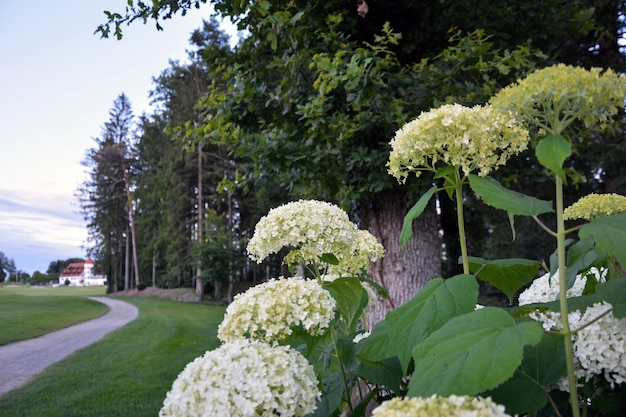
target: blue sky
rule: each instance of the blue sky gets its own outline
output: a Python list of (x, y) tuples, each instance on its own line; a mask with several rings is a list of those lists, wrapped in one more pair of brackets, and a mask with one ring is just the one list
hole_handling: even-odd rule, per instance
[(190, 33), (211, 16), (211, 9), (207, 6), (163, 22), (164, 31), (158, 32), (150, 21), (145, 26), (139, 21), (125, 28), (123, 40), (102, 39), (93, 32), (104, 19), (103, 10), (123, 11), (125, 0), (60, 0), (54, 1), (34, 0), (28, 2), (0, 1), (0, 251), (15, 261), (17, 268), (31, 274), (37, 270), (45, 273), (51, 261), (73, 257), (85, 257), (86, 226), (79, 212), (76, 189), (88, 177), (81, 163), (87, 150), (95, 145), (93, 139), (99, 135), (115, 99), (122, 91), (129, 98), (135, 115), (151, 111), (148, 94), (153, 87), (152, 78), (168, 67), (170, 60), (186, 61)]

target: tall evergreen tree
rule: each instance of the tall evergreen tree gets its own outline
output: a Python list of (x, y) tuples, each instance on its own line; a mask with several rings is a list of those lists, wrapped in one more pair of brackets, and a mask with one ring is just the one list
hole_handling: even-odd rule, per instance
[(109, 277), (109, 290), (119, 290), (119, 278), (124, 270), (124, 290), (130, 287), (128, 266), (132, 263), (126, 254), (130, 240), (132, 240), (133, 264), (135, 268), (135, 285), (139, 282), (134, 224), (131, 176), (132, 164), (129, 151), (132, 144), (133, 115), (129, 99), (122, 93), (115, 101), (109, 113), (110, 118), (103, 127), (101, 137), (94, 139), (98, 147), (88, 150), (83, 165), (90, 169), (90, 176), (78, 190), (83, 216), (88, 222), (89, 239), (92, 243), (98, 259), (102, 259)]

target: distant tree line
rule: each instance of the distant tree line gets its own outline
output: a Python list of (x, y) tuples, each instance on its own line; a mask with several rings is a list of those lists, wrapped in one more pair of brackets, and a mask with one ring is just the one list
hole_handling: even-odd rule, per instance
[[(624, 71), (624, 1), (600, 0), (505, 2), (471, 1), (280, 1), (264, 2), (220, 0), (211, 3), (222, 17), (232, 19), (245, 34), (233, 48), (213, 17), (192, 34), (188, 63), (173, 62), (154, 81), (154, 113), (133, 117), (128, 100), (122, 93), (115, 102), (100, 137), (84, 159), (91, 175), (78, 191), (97, 264), (109, 276), (110, 290), (129, 288), (141, 284), (168, 287), (194, 286), (201, 294), (207, 285), (214, 296), (230, 298), (239, 282), (258, 280), (286, 272), (274, 260), (260, 266), (249, 263), (244, 250), (256, 222), (271, 207), (298, 198), (324, 199), (342, 205), (361, 227), (369, 229), (388, 250), (385, 259), (371, 268), (370, 276), (390, 289), (390, 308), (408, 299), (430, 278), (458, 271), (454, 204), (443, 196), (414, 224), (414, 238), (405, 252), (397, 244), (403, 217), (421, 191), (430, 186), (432, 178), (424, 177), (401, 189), (387, 173), (388, 143), (400, 126), (423, 111), (444, 103), (481, 104), (506, 85), (529, 72), (556, 62)], [(626, 192), (626, 155), (622, 120), (617, 120), (611, 131), (599, 134), (579, 125), (571, 137), (584, 140), (568, 168), (569, 180), (578, 185), (577, 192), (567, 196), (568, 203), (589, 192)], [(518, 224), (515, 243), (511, 239), (508, 219), (479, 204), (467, 194), (470, 254), (487, 258), (521, 252), (534, 259), (546, 259), (554, 249), (531, 224)], [(154, 4), (130, 1), (125, 13), (108, 13), (109, 20), (99, 28), (104, 36), (121, 36), (123, 24), (150, 17), (157, 21), (206, 1), (165, 1)], [(540, 166), (529, 167), (524, 153), (497, 174), (509, 187), (548, 199), (546, 177)]]

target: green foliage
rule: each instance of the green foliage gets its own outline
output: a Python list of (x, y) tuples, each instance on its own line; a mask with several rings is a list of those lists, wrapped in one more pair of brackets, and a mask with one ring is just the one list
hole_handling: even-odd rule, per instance
[(474, 257), (469, 257), (470, 270), (476, 277), (488, 282), (504, 292), (508, 296), (510, 304), (513, 304), (515, 295), (518, 290), (532, 281), (535, 277), (540, 267), (540, 263), (536, 261), (524, 259), (501, 259), (490, 261)]
[(363, 290), (363, 288), (358, 278), (339, 278), (330, 282), (324, 283), (324, 288), (328, 290), (337, 301), (337, 310), (339, 314), (344, 320), (349, 328), (353, 328), (357, 321), (361, 318), (364, 309), (367, 304), (368, 300), (367, 294)]
[(535, 413), (544, 407), (548, 401), (548, 394), (545, 388), (554, 384), (565, 374), (566, 368), (565, 357), (563, 349), (563, 340), (559, 336), (545, 333), (537, 345), (524, 347), (524, 358), (520, 366), (511, 378), (493, 390), (487, 392), (498, 404), (507, 404), (507, 413)]
[(623, 244), (626, 240), (626, 213), (613, 216), (599, 217), (584, 225), (581, 229), (579, 235), (581, 239), (592, 236), (600, 249), (606, 253), (614, 256), (619, 261), (621, 265), (626, 265), (626, 248)]
[(406, 215), (403, 222), (403, 226), (400, 238), (400, 243), (404, 248), (407, 243), (411, 238), (413, 234), (413, 221), (423, 213), (429, 202), (434, 194), (438, 191), (437, 187), (433, 186), (425, 193), (421, 197), (409, 211)]
[(543, 331), (540, 324), (533, 321), (517, 322), (504, 310), (493, 307), (486, 307), (467, 314), (454, 317), (413, 348), (412, 353), (415, 367), (407, 395), (427, 397), (435, 394), (446, 396), (454, 394), (474, 396), (497, 386), (511, 378), (523, 360), (523, 348), (527, 345), (533, 346), (539, 343)]
[(553, 174), (557, 175), (566, 183), (567, 180), (563, 165), (566, 159), (572, 155), (571, 143), (567, 139), (562, 136), (548, 136), (540, 140), (535, 149), (535, 151), (538, 161), (544, 166), (550, 170)]
[(497, 181), (490, 177), (480, 177), (471, 173), (469, 176), (469, 182), (471, 189), (480, 196), (485, 204), (506, 211), (512, 215), (535, 216), (553, 211), (552, 203), (548, 201), (544, 201), (505, 188)]
[(611, 304), (613, 308), (613, 315), (617, 318), (622, 318), (626, 317), (626, 279), (623, 278), (619, 279), (612, 279), (603, 284), (597, 286), (596, 291), (598, 295), (602, 300)]
[[(407, 371), (412, 355), (413, 347), (429, 336), (434, 331), (446, 323), (452, 317), (472, 311), (476, 305), (478, 294), (478, 285), (473, 277), (469, 275), (460, 275), (455, 277), (444, 280), (440, 278), (432, 280), (413, 298), (405, 304), (388, 313), (383, 323), (375, 325), (372, 335), (365, 340), (359, 354), (363, 357), (370, 360), (383, 360), (394, 356), (399, 358), (403, 371)], [(377, 343), (381, 337), (386, 339), (386, 343), (382, 344)]]

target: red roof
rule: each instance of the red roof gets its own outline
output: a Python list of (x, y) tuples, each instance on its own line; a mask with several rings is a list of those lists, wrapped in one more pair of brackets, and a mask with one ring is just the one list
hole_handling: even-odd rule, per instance
[(79, 276), (83, 274), (84, 268), (84, 263), (71, 263), (66, 267), (60, 275), (60, 277), (77, 276)]
[(88, 264), (94, 264), (94, 261), (89, 257), (86, 261), (85, 263)]

